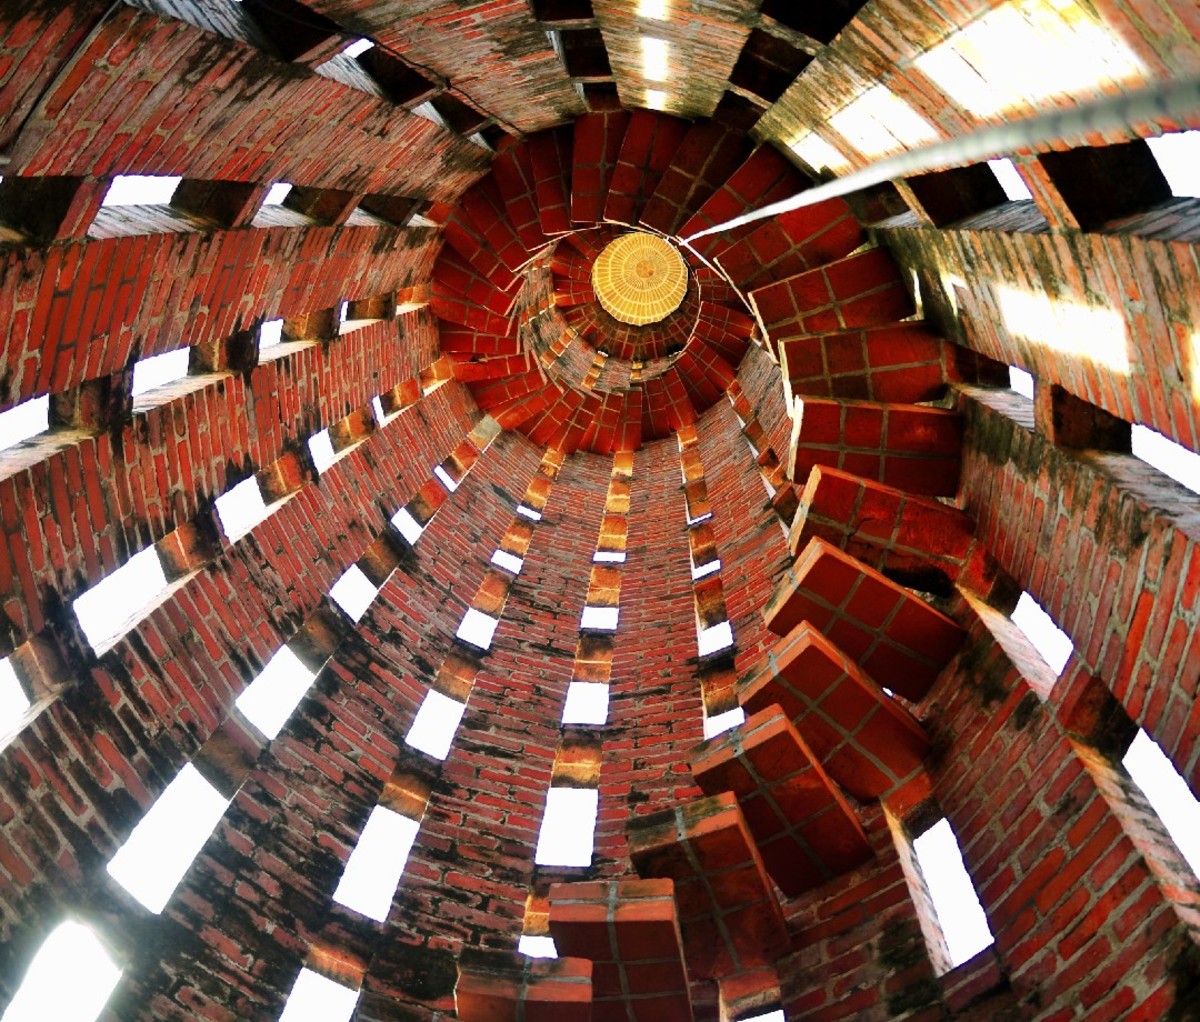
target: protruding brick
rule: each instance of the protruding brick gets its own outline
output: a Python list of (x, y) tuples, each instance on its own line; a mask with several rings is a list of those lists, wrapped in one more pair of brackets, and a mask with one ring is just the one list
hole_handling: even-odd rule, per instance
[(454, 992), (457, 1016), (463, 1022), (590, 1022), (592, 1015), (592, 962), (578, 958), (527, 958), (515, 953), (466, 949), (461, 954), (458, 965), (458, 977)]
[(691, 766), (698, 785), (709, 795), (733, 791), (771, 877), (788, 897), (796, 896), (868, 861), (873, 853), (855, 813), (777, 704), (752, 715), (742, 726), (705, 743), (692, 757)]

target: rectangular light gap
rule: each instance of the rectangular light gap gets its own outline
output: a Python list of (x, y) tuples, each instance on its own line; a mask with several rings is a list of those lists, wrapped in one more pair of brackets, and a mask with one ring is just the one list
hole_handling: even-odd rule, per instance
[(344, 54), (349, 57), (355, 58), (373, 48), (375, 44), (370, 39), (357, 39), (343, 50)]
[(593, 560), (594, 563), (625, 563), (627, 554), (623, 551), (608, 551), (598, 550), (594, 553)]
[(745, 711), (740, 705), (732, 709), (710, 717), (706, 713), (703, 722), (704, 738), (709, 739), (741, 725), (745, 720)]
[(594, 832), (598, 811), (599, 791), (593, 788), (552, 787), (548, 789), (546, 806), (535, 853), (535, 864), (554, 866), (589, 866), (592, 860), (594, 841)]
[(185, 378), (188, 374), (190, 359), (190, 348), (184, 348), (139, 360), (134, 366), (131, 396), (136, 397), (147, 392)]
[(641, 40), (644, 76), (647, 80), (657, 82), (665, 82), (669, 75), (669, 42), (664, 39), (643, 36)]
[(327, 427), (309, 438), (308, 445), (318, 475), (324, 474), (335, 461), (336, 457)]
[(427, 693), (405, 738), (406, 744), (443, 761), (448, 754), (465, 709), (465, 703), (450, 698), (432, 689)]
[(32, 704), (26, 695), (23, 687), (11, 663), (10, 657), (0, 660), (0, 739), (15, 730)]
[(269, 189), (262, 203), (263, 206), (276, 206), (282, 204), (292, 189), (292, 184), (288, 182), (275, 182)]
[(284, 320), (279, 318), (264, 321), (259, 327), (259, 346), (260, 350), (282, 344), (282, 337)]
[(1035, 381), (1031, 373), (1017, 367), (1009, 366), (1009, 385), (1012, 390), (1031, 400), (1034, 400)]
[(987, 162), (1009, 201), (1022, 201), (1033, 200), (1033, 195), (1011, 159), (1005, 158), (990, 159)]
[(90, 928), (74, 920), (68, 920), (58, 925), (47, 937), (35, 955), (3, 1017), (3, 1022), (92, 1022), (98, 1018), (122, 974), (101, 941)]
[(107, 865), (108, 873), (150, 911), (160, 913), (224, 813), (229, 802), (189, 763), (184, 766), (151, 807)]
[(598, 607), (584, 606), (580, 622), (581, 629), (589, 629), (614, 631), (618, 628), (619, 608), (609, 607)]
[(956, 837), (947, 819), (943, 818), (913, 842), (914, 851), (934, 905), (939, 926), (946, 941), (952, 967), (964, 963), (993, 943), (993, 937), (973, 884), (966, 871)]
[(491, 562), (496, 565), (514, 574), (519, 574), (523, 566), (523, 559), (501, 549), (497, 549), (492, 555)]
[(351, 565), (335, 583), (328, 594), (355, 623), (359, 622), (379, 592), (357, 565)]
[(1181, 197), (1200, 197), (1200, 130), (1187, 130), (1145, 140), (1168, 183), (1174, 196)]
[(713, 512), (709, 511), (693, 517), (688, 512), (687, 519), (687, 525), (690, 527), (704, 522), (710, 520), (713, 516)]
[(639, 0), (637, 12), (639, 17), (651, 20), (665, 21), (669, 19), (668, 8), (668, 0)]
[(516, 508), (516, 513), (532, 521), (540, 521), (542, 517), (541, 513), (520, 503)]
[(49, 396), (43, 396), (26, 401), (0, 413), (0, 450), (5, 450), (39, 434), (49, 430)]
[(97, 649), (124, 634), (133, 620), (166, 589), (168, 584), (156, 548), (150, 546), (132, 557), (123, 565), (74, 600), (74, 610), (91, 645)]
[(285, 644), (268, 662), (260, 674), (245, 688), (234, 703), (249, 722), (271, 740), (276, 737), (300, 701), (308, 691), (316, 677)]
[(353, 1015), (359, 998), (359, 991), (346, 987), (307, 968), (301, 968), (278, 1022), (349, 1022)]
[(453, 492), (457, 489), (458, 484), (441, 465), (436, 465), (433, 470), (434, 474), (448, 492)]
[(609, 685), (605, 683), (585, 682), (573, 681), (569, 683), (561, 723), (566, 724), (603, 725), (607, 722), (609, 698)]
[(335, 901), (380, 922), (386, 921), (407, 860), (419, 829), (419, 822), (381, 806), (376, 806), (372, 811), (346, 864), (340, 881), (333, 895)]
[(662, 111), (666, 109), (667, 103), (667, 94), (664, 90), (648, 89), (645, 95), (645, 105), (648, 109)]
[(247, 533), (265, 517), (267, 510), (257, 478), (253, 476), (238, 484), (215, 500), (216, 509), (226, 535), (230, 541), (234, 541)]
[(105, 207), (136, 205), (166, 205), (170, 203), (175, 191), (183, 179), (178, 176), (129, 175), (117, 175), (113, 179), (101, 203)]
[(1190, 867), (1194, 877), (1200, 877), (1200, 803), (1183, 778), (1161, 748), (1144, 729), (1139, 729), (1121, 763), (1144, 794)]
[(499, 620), (474, 608), (467, 608), (462, 621), (456, 632), (456, 637), (483, 650), (490, 649)]
[(705, 656), (733, 646), (733, 637), (731, 625), (728, 621), (724, 621), (698, 632), (698, 650), (700, 656)]
[(382, 424), (386, 418), (386, 414), (380, 397), (377, 395), (372, 398), (371, 404), (373, 413), (377, 424)]
[(1073, 650), (1073, 643), (1028, 592), (1023, 592), (1011, 616), (1011, 620), (1026, 636), (1041, 656), (1057, 674), (1061, 674)]
[(694, 581), (699, 580), (720, 570), (722, 565), (720, 559), (718, 558), (698, 566), (693, 565), (691, 569), (691, 576)]
[(423, 533), (424, 527), (411, 514), (406, 508), (402, 507), (391, 517), (391, 522), (397, 529), (410, 545), (414, 545)]
[(1158, 432), (1142, 425), (1134, 424), (1131, 431), (1132, 449), (1133, 454), (1193, 492), (1200, 493), (1200, 456)]
[(539, 958), (558, 958), (556, 946), (552, 936), (523, 934), (519, 939), (518, 952), (528, 957)]

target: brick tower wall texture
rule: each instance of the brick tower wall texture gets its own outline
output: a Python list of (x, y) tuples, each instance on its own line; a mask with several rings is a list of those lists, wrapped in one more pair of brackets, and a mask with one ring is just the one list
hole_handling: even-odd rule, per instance
[[(834, 198), (803, 193), (892, 156), (1009, 122), (1199, 80), (1200, 10), (1191, 0), (990, 0), (980, 3), (591, 0), (0, 0), (0, 1022), (711, 1022), (1200, 1021), (1200, 90), (1128, 125), (1041, 137), (973, 162), (942, 160)], [(689, 269), (686, 296), (657, 322), (631, 327), (602, 305), (590, 270), (606, 243), (634, 229), (667, 239)], [(951, 917), (977, 899), (985, 932), (964, 952)], [(1148, 747), (1176, 792), (1168, 799), (1134, 761)], [(793, 195), (807, 204), (743, 225), (727, 221)], [(596, 810), (558, 824), (568, 804)]]

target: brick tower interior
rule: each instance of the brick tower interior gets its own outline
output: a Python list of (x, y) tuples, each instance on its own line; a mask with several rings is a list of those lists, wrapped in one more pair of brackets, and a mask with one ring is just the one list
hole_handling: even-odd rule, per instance
[[(1200, 788), (1200, 497), (1145, 451), (1155, 441), (1181, 466), (1200, 446), (1200, 189), (1171, 161), (1200, 169), (1200, 89), (1178, 100), (1200, 73), (1200, 7), (1177, 0), (0, 0), (0, 434), (0, 1015), (5, 1021), (674, 1022), (1200, 1018), (1200, 883), (1129, 757), (1148, 742), (1194, 793)], [(955, 858), (925, 859), (923, 840), (954, 838), (989, 932), (964, 952), (936, 900)], [(1061, 631), (1058, 663), (1015, 609), (1033, 600)], [(1092, 127), (1069, 116), (1150, 94), (1161, 103)], [(734, 218), (851, 177), (858, 185), (747, 223)], [(985, 151), (953, 148), (1002, 125), (1035, 127)], [(942, 145), (897, 173), (862, 174)]]

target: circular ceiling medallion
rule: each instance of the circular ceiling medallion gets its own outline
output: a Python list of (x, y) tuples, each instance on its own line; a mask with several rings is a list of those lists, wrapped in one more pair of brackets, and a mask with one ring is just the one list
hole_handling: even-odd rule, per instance
[(625, 234), (608, 244), (597, 259), (592, 270), (592, 281), (594, 292), (604, 310), (621, 322), (638, 326), (659, 322), (677, 309), (686, 295), (688, 272), (684, 260), (672, 245), (655, 235), (640, 232)]

